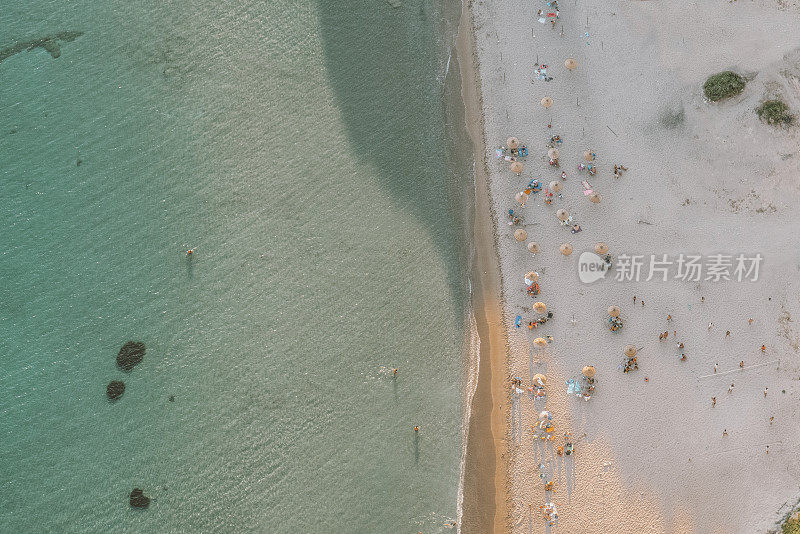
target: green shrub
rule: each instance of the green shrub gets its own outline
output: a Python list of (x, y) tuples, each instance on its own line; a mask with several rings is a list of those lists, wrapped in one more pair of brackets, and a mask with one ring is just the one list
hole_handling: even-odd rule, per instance
[(743, 77), (731, 71), (726, 71), (710, 76), (703, 85), (704, 92), (707, 98), (712, 101), (717, 101), (740, 94), (744, 89), (746, 82)]
[(789, 518), (783, 523), (782, 528), (782, 534), (800, 534), (800, 517), (795, 516), (794, 518)]
[(760, 119), (768, 124), (774, 125), (776, 124), (791, 125), (794, 119), (793, 115), (789, 112), (789, 108), (787, 104), (780, 100), (776, 99), (766, 101), (759, 106), (756, 111)]

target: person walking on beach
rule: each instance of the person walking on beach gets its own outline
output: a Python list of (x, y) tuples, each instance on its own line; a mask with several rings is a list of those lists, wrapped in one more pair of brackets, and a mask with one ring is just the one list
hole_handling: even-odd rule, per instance
[(754, 320), (751, 317), (748, 321), (748, 324), (749, 326), (752, 325), (752, 324)]
[(637, 297), (634, 294), (633, 299), (633, 303), (636, 304)]
[(709, 322), (707, 329), (710, 331), (713, 325), (713, 322)]
[(731, 383), (730, 388), (729, 386), (728, 392), (729, 394), (732, 393), (732, 392), (734, 388), (734, 383)]
[(716, 397), (712, 397), (712, 408), (715, 407), (716, 403)]
[(765, 398), (767, 397), (767, 393), (768, 389), (766, 386), (763, 393)]
[(742, 368), (744, 368), (744, 361), (740, 361), (739, 367)]
[(719, 364), (715, 363), (714, 368), (714, 374), (718, 373), (717, 372), (718, 365)]
[(667, 321), (671, 321), (672, 317), (671, 314), (668, 314), (667, 319)]
[(725, 336), (728, 337), (730, 336), (730, 330), (726, 331), (726, 332)]
[(766, 349), (765, 345), (762, 345), (761, 348), (761, 352), (764, 353)]

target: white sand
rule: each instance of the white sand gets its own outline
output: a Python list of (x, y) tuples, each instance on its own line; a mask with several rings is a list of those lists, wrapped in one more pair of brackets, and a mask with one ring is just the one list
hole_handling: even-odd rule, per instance
[[(511, 424), (512, 521), (518, 533), (546, 531), (537, 507), (546, 501), (537, 464), (555, 470), (560, 532), (641, 532), (754, 533), (771, 529), (800, 497), (800, 419), (796, 407), (800, 396), (799, 329), (792, 319), (800, 314), (800, 246), (800, 135), (797, 127), (783, 131), (760, 123), (753, 110), (766, 95), (780, 94), (800, 116), (800, 9), (790, 2), (757, 1), (682, 3), (656, 1), (562, 2), (557, 28), (537, 23), (535, 13), (545, 2), (498, 0), (473, 4), (483, 97), (493, 207), (498, 223), (505, 317), (509, 330), (511, 371), (529, 384), (532, 373), (545, 372), (549, 378), (547, 403), (521, 398)], [(577, 256), (598, 241), (608, 242), (612, 254), (762, 253), (759, 282), (598, 282), (587, 286), (577, 281)], [(513, 237), (504, 215), (532, 176), (547, 184), (561, 173), (544, 162), (546, 142), (552, 134), (562, 135), (561, 166), (568, 174), (562, 199), (545, 206), (542, 192), (522, 210), (530, 240), (540, 242), (543, 252), (534, 257)], [(742, 95), (718, 104), (705, 103), (701, 86), (708, 75), (728, 68), (752, 77)], [(523, 274), (533, 268), (541, 273), (542, 300), (557, 315), (537, 331), (512, 328), (516, 314), (530, 319), (533, 299), (524, 293)], [(576, 455), (558, 458), (553, 450), (563, 439), (545, 445), (532, 439), (530, 427), (544, 407), (554, 413), (558, 435), (569, 429), (576, 441)], [(521, 178), (514, 175), (492, 155), (510, 134), (519, 137), (531, 150)], [(564, 383), (588, 363), (597, 366), (598, 392), (588, 403), (566, 395)], [(625, 343), (642, 347), (639, 370), (626, 376), (618, 369)], [(599, 173), (594, 177), (577, 174), (576, 165), (587, 147), (598, 153)], [(621, 305), (626, 328), (614, 333), (606, 328), (605, 311), (610, 304)], [(575, 236), (556, 222), (555, 210), (567, 207), (584, 229)], [(556, 79), (531, 83), (536, 55)], [(604, 200), (594, 205), (582, 194), (581, 179), (589, 179)], [(548, 333), (556, 339), (544, 352), (533, 348), (532, 338)], [(673, 329), (686, 345), (687, 362), (679, 361)], [(612, 177), (612, 166), (619, 161), (631, 169), (620, 179)], [(575, 254), (566, 258), (557, 252), (562, 241), (574, 244)], [(570, 73), (562, 66), (565, 58), (576, 57), (579, 69)], [(543, 95), (556, 100), (549, 113), (538, 104)], [(633, 295), (646, 299), (646, 307), (632, 305)], [(669, 341), (659, 343), (658, 332), (670, 331)], [(666, 117), (683, 115), (671, 128)], [(707, 378), (718, 361), (720, 374)]]

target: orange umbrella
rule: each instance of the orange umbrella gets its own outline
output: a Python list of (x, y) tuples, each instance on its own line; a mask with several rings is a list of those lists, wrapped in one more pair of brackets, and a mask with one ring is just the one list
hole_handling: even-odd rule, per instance
[(551, 107), (553, 103), (553, 99), (550, 97), (545, 97), (541, 99), (541, 105), (546, 108), (550, 108)]
[(634, 357), (638, 353), (638, 349), (633, 345), (626, 345), (624, 349), (624, 354), (629, 357)]
[(595, 244), (594, 249), (595, 253), (600, 255), (604, 255), (608, 253), (609, 249), (609, 248), (606, 244), (602, 242), (599, 242)]
[(588, 378), (592, 378), (596, 375), (596, 370), (594, 366), (585, 366), (582, 371), (582, 374)]
[(543, 347), (547, 345), (547, 341), (543, 338), (539, 337), (534, 340), (534, 343), (536, 346)]
[(619, 306), (613, 305), (609, 307), (607, 311), (609, 316), (614, 317), (619, 317), (621, 310)]
[(570, 255), (573, 251), (573, 246), (567, 243), (565, 243), (560, 246), (560, 253), (566, 256)]
[(517, 229), (514, 234), (514, 237), (517, 241), (521, 242), (526, 240), (527, 238), (527, 232), (523, 229)]

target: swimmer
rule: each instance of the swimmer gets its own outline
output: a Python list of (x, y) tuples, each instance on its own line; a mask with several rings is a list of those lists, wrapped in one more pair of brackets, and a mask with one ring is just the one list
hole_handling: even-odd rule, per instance
[(398, 374), (398, 368), (394, 368), (392, 371), (394, 377), (395, 376)]
[(194, 251), (194, 249), (188, 249), (186, 253), (187, 257), (191, 257), (193, 255)]
[(414, 426), (414, 432), (419, 432), (420, 428), (419, 426)]

